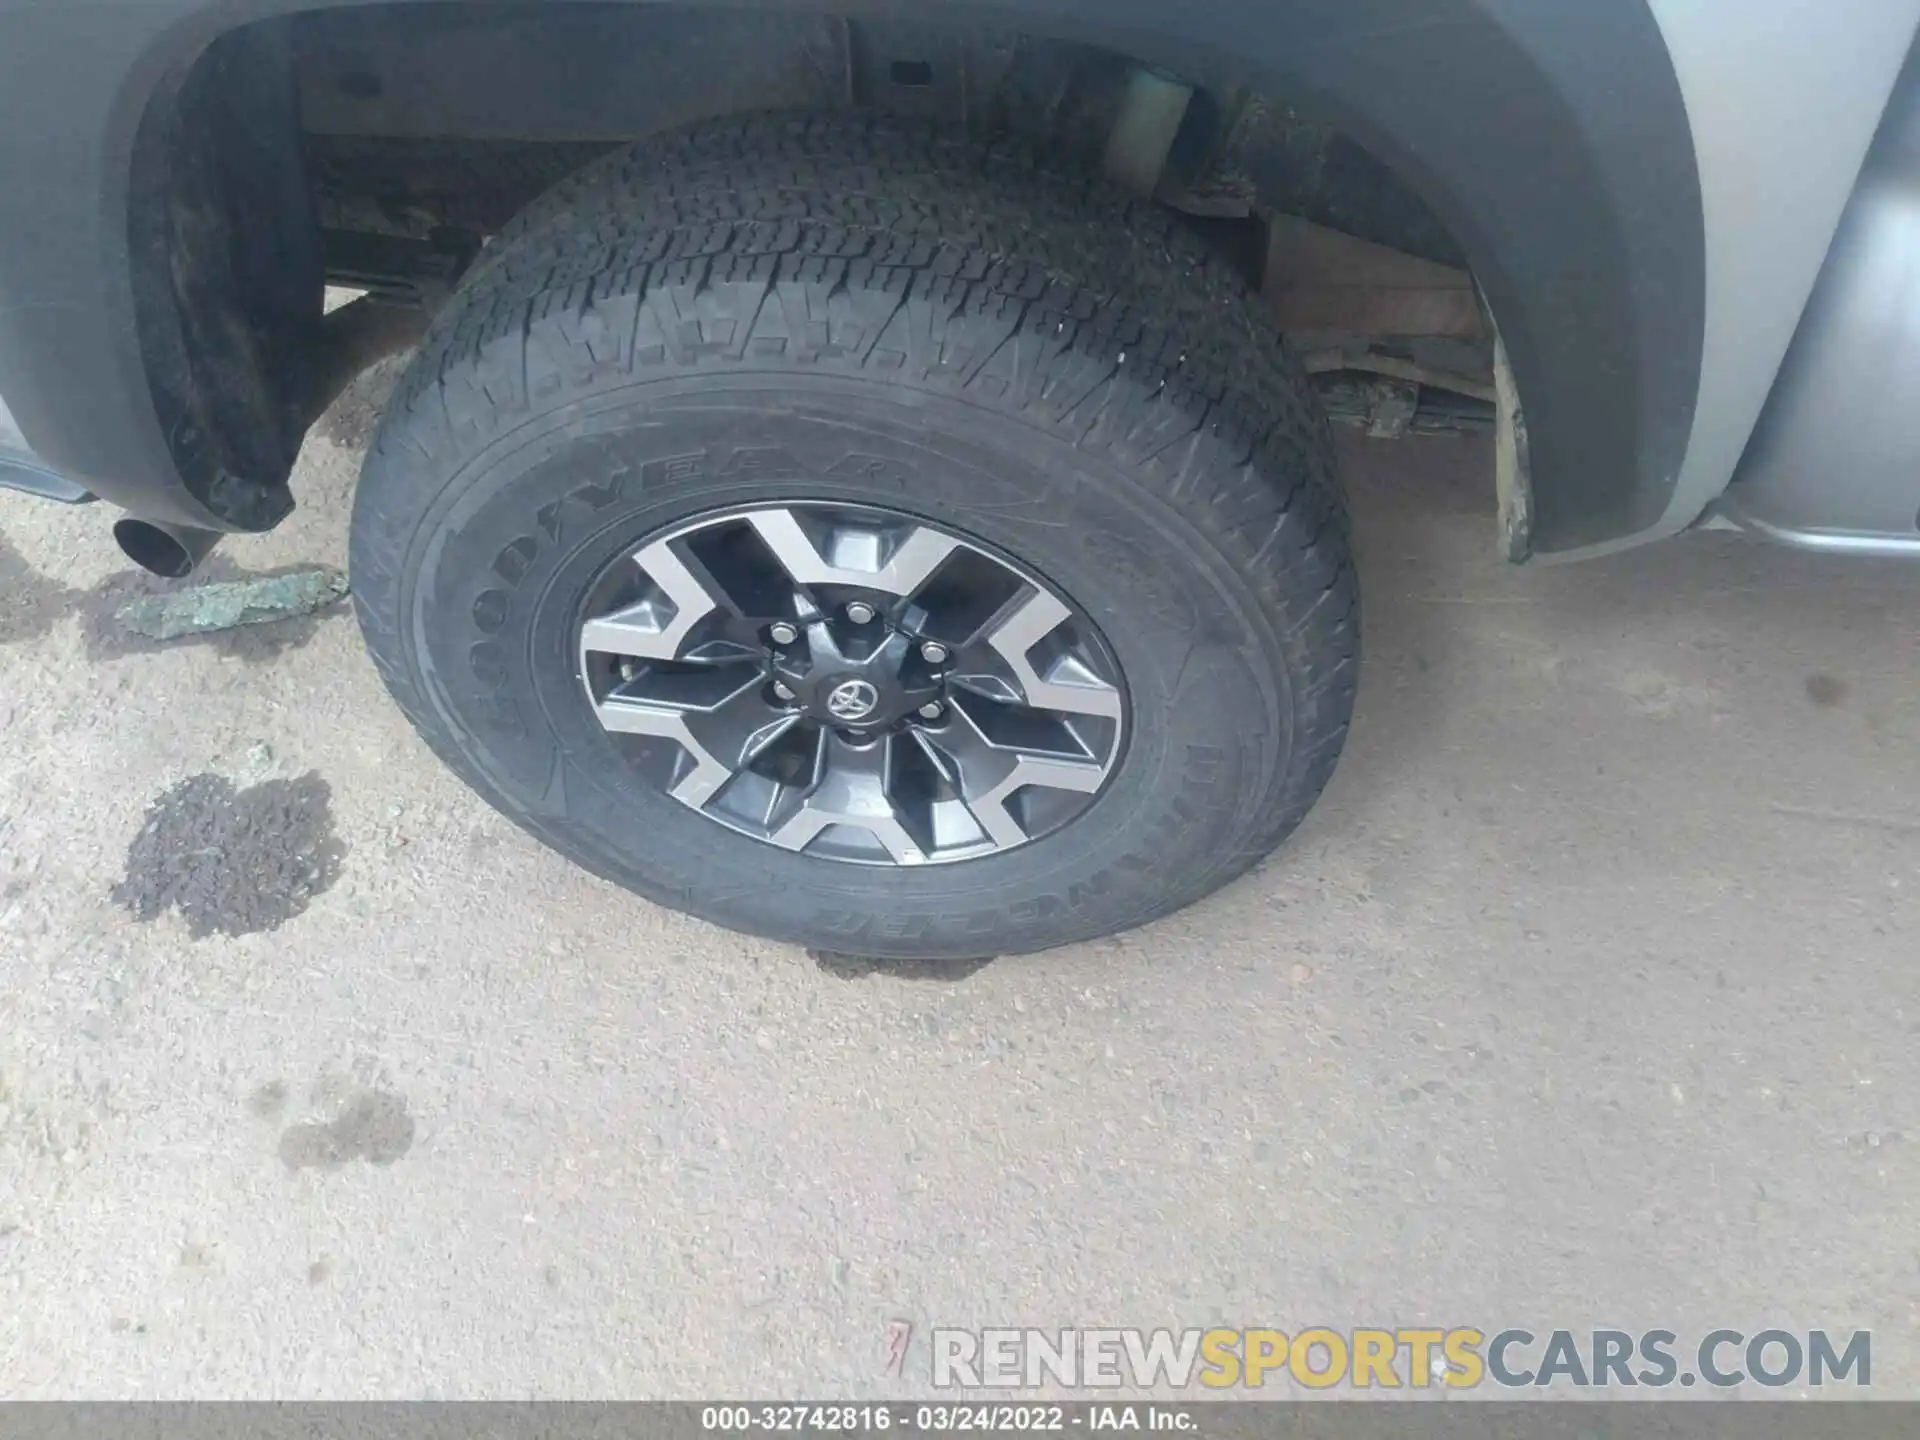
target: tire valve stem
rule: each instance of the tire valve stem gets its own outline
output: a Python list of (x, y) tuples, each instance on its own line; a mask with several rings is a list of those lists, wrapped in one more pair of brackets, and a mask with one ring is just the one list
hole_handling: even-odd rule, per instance
[(783, 682), (777, 680), (773, 682), (772, 689), (775, 696), (784, 701), (793, 699), (795, 692)]
[(618, 673), (623, 681), (630, 682), (636, 678), (638, 671), (637, 662), (632, 658), (623, 658), (618, 664)]

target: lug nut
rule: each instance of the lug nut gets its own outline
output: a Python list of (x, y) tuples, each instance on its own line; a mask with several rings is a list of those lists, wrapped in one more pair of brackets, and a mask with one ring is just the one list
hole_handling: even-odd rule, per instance
[(795, 692), (783, 682), (776, 680), (772, 685), (773, 692), (780, 700), (790, 700), (794, 698)]
[(950, 652), (947, 646), (936, 641), (926, 641), (921, 645), (920, 650), (922, 658), (931, 664), (937, 665), (945, 662), (950, 657)]
[(797, 641), (799, 633), (795, 626), (784, 622), (777, 622), (769, 627), (768, 633), (771, 640), (778, 645), (789, 645)]
[(944, 712), (943, 706), (938, 702), (930, 702), (919, 707), (918, 714), (922, 717), (930, 720), (939, 718)]
[(872, 606), (864, 602), (854, 601), (846, 605), (845, 610), (847, 618), (856, 625), (865, 625), (871, 622), (875, 617), (876, 612)]

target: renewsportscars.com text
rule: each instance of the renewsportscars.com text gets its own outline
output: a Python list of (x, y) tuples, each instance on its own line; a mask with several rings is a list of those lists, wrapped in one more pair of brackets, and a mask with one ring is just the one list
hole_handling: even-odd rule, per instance
[(1469, 1389), (1490, 1384), (1509, 1389), (1600, 1388), (1872, 1385), (1871, 1332), (1716, 1329), (1689, 1343), (1670, 1330), (1641, 1331), (1504, 1328), (1490, 1333), (1474, 1327), (1313, 1328), (1291, 1334), (1275, 1329), (934, 1329), (930, 1337), (933, 1386), (966, 1389), (1239, 1388)]

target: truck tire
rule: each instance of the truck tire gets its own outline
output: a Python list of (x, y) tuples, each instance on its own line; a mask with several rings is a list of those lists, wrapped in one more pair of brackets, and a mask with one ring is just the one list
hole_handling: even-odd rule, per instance
[(707, 124), (614, 154), (559, 185), (499, 235), (434, 324), (370, 447), (355, 505), (350, 560), (358, 618), (385, 683), (432, 748), (501, 812), (585, 868), (659, 903), (763, 936), (875, 958), (956, 958), (1033, 951), (1131, 928), (1200, 898), (1249, 868), (1296, 827), (1329, 779), (1349, 723), (1357, 659), (1358, 596), (1326, 425), (1261, 307), (1166, 213), (1024, 148), (861, 115), (771, 115)]

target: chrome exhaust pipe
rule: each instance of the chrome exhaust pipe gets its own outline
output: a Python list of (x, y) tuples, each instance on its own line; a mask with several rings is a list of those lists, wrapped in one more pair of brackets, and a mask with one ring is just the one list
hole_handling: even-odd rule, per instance
[(153, 574), (170, 579), (184, 579), (193, 572), (222, 538), (221, 533), (192, 527), (168, 525), (126, 517), (116, 522), (113, 528), (114, 538), (125, 555), (137, 565)]

